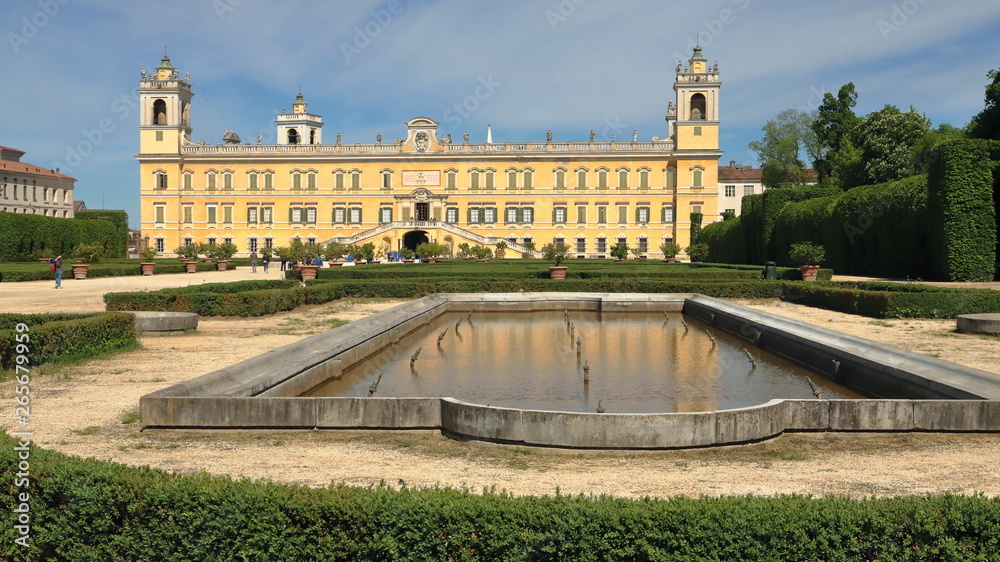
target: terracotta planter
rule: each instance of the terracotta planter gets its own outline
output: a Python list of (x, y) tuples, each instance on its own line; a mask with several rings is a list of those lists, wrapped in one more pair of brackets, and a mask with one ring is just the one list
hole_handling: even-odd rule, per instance
[(490, 261), (487, 259), (475, 259), (476, 263), (484, 263)]
[(817, 265), (801, 265), (800, 269), (803, 281), (815, 281), (817, 277), (819, 266)]
[(302, 276), (302, 280), (305, 281), (316, 279), (319, 266), (313, 265), (296, 265), (295, 268), (300, 271)]
[(185, 269), (186, 273), (196, 273), (197, 269), (197, 261), (187, 260), (183, 260), (184, 266), (185, 264)]
[(230, 260), (220, 260), (216, 262), (216, 266), (218, 271), (226, 271)]
[(143, 276), (149, 276), (153, 275), (154, 268), (155, 264), (154, 262), (141, 262), (140, 265)]
[(331, 262), (327, 265), (331, 268), (336, 267), (342, 267), (343, 265), (343, 263), (335, 262)]
[(550, 278), (555, 280), (556, 279), (565, 279), (566, 277), (567, 266), (553, 266), (548, 268), (550, 273)]
[(72, 264), (71, 266), (72, 268), (73, 278), (79, 280), (86, 279), (89, 266), (89, 264)]
[(436, 258), (427, 258), (427, 263), (431, 263), (432, 264), (437, 263), (437, 262)]

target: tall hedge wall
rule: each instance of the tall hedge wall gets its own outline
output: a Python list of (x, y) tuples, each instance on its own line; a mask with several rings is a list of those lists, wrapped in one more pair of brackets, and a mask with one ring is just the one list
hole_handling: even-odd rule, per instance
[(993, 168), (997, 164), (989, 159), (989, 145), (984, 141), (962, 139), (941, 146), (939, 156), (931, 164), (928, 183), (929, 201), (930, 250), (934, 258), (935, 276), (952, 281), (980, 281), (993, 279), (996, 260), (997, 228), (993, 198)]
[(113, 247), (108, 250), (107, 258), (125, 258), (127, 252), (129, 233), (128, 216), (125, 211), (117, 210), (83, 210), (75, 213), (75, 219), (100, 220), (105, 220), (114, 224), (118, 233)]
[[(821, 197), (787, 205), (779, 212), (775, 222), (774, 235), (777, 264), (784, 266), (798, 266), (790, 260), (788, 252), (791, 244), (807, 241), (829, 248), (828, 238), (832, 235), (830, 226), (831, 208), (837, 197)], [(825, 265), (829, 266), (830, 260), (826, 259)]]
[(102, 243), (108, 251), (107, 257), (125, 257), (126, 237), (121, 237), (116, 223), (106, 220), (58, 218), (27, 214), (0, 213), (0, 261), (16, 262), (21, 261), (35, 261), (37, 251), (49, 249), (58, 254), (69, 256), (73, 248), (80, 243)]
[(717, 222), (706, 226), (701, 232), (700, 241), (709, 245), (708, 261), (715, 263), (729, 263), (738, 264), (751, 263), (750, 257), (750, 237), (748, 233), (748, 223), (739, 217), (730, 220)]

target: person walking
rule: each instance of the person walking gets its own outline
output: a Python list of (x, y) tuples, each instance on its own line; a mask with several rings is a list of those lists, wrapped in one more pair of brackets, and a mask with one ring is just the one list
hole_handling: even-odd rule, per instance
[(270, 254), (266, 253), (264, 253), (262, 259), (263, 271), (266, 275), (268, 272), (270, 260)]
[(252, 273), (256, 273), (257, 271), (258, 256), (256, 251), (252, 251), (249, 256), (250, 260), (251, 269)]
[(287, 258), (283, 256), (279, 256), (280, 262), (280, 271), (284, 271), (286, 270)]
[(61, 282), (64, 270), (62, 257), (61, 255), (51, 260), (51, 268), (55, 275), (55, 288), (60, 290), (61, 286)]

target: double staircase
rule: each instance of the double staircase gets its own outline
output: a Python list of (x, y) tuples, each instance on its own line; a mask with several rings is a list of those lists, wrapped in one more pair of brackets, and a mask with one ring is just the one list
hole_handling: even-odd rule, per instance
[[(412, 230), (417, 229), (423, 230), (438, 229), (452, 234), (469, 242), (484, 246), (495, 246), (498, 242), (503, 241), (507, 244), (507, 249), (517, 253), (531, 255), (537, 258), (541, 258), (541, 253), (536, 250), (530, 250), (523, 245), (497, 236), (484, 236), (479, 234), (446, 222), (431, 220), (423, 221), (409, 220), (407, 221), (394, 221), (380, 224), (376, 227), (367, 230), (347, 237), (336, 237), (323, 242), (324, 245), (332, 242), (336, 242), (347, 245), (362, 243), (383, 233), (398, 229)], [(461, 242), (456, 240), (456, 246)]]

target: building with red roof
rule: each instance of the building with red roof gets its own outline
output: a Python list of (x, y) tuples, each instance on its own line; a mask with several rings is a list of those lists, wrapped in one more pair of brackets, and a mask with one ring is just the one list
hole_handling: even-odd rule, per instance
[(0, 212), (42, 215), (63, 218), (72, 218), (74, 214), (74, 194), (75, 178), (62, 174), (57, 171), (21, 161), (25, 151), (0, 145)]

